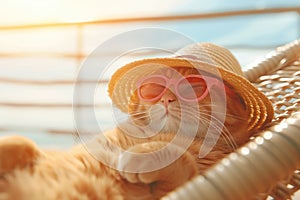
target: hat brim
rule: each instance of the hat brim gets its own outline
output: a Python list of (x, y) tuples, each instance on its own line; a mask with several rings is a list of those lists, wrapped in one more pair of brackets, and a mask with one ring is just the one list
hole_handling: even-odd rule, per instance
[(233, 88), (240, 96), (244, 100), (248, 113), (248, 131), (255, 131), (264, 125), (272, 121), (274, 113), (273, 107), (269, 99), (256, 88), (255, 86), (242, 76), (226, 70), (221, 67), (212, 65), (201, 61), (173, 57), (175, 58), (156, 58), (140, 60), (126, 64), (126, 65), (116, 71), (113, 75), (108, 86), (108, 92), (112, 100), (113, 104), (123, 112), (128, 112), (128, 106), (130, 102), (130, 98), (133, 94), (136, 88), (136, 84), (137, 80), (154, 72), (161, 67), (180, 67), (195, 68), (209, 74), (214, 75), (219, 77)]

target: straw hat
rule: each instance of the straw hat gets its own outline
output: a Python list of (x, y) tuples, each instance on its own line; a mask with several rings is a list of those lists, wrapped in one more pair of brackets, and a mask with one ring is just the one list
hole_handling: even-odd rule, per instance
[(161, 58), (151, 58), (135, 61), (125, 65), (116, 71), (109, 82), (108, 91), (114, 105), (122, 111), (124, 112), (128, 112), (128, 105), (131, 97), (137, 88), (136, 83), (141, 77), (151, 74), (163, 67), (180, 67), (195, 68), (205, 73), (220, 77), (224, 82), (232, 87), (241, 97), (244, 101), (248, 112), (249, 131), (255, 131), (273, 119), (274, 111), (271, 103), (267, 97), (263, 94), (252, 84), (245, 78), (238, 62), (229, 50), (210, 43), (198, 43), (187, 46), (175, 53), (177, 57)]

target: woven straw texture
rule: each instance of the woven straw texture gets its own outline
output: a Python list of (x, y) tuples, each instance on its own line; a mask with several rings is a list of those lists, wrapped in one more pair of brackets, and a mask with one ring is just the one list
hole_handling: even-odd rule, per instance
[(250, 142), (225, 158), (203, 175), (196, 178), (162, 199), (215, 199), (286, 199), (293, 199), (293, 194), (300, 189), (300, 39), (298, 40), (279, 48), (267, 55), (265, 59), (257, 63), (254, 63), (251, 69), (245, 72), (245, 76), (259, 88), (271, 101), (274, 107), (275, 113), (275, 117), (270, 126), (257, 133)]

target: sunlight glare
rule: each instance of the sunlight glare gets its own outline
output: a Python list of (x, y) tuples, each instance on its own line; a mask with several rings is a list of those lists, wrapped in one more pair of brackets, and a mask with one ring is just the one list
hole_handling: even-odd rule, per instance
[(85, 0), (87, 1), (74, 0), (9, 0), (1, 2), (0, 13), (0, 25), (21, 24), (64, 22), (78, 22), (111, 18), (141, 17), (142, 16), (155, 16), (159, 14), (167, 14), (173, 10), (174, 8), (179, 6), (179, 0), (174, 1), (170, 0), (162, 1), (158, 0), (148, 1), (131, 0), (123, 1), (117, 0), (113, 1), (95, 0)]

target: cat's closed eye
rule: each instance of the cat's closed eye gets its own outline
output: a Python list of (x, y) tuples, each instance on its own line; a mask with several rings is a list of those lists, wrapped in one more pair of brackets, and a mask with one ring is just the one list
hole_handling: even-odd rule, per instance
[(206, 84), (204, 80), (205, 79), (194, 77), (187, 77), (185, 80), (178, 84), (178, 92), (183, 96), (188, 99), (198, 98), (201, 97), (207, 88)]
[(140, 96), (141, 98), (142, 96), (142, 100), (147, 99), (145, 100), (150, 100), (160, 96), (166, 88), (163, 85), (155, 83), (148, 83), (143, 85), (139, 88)]

